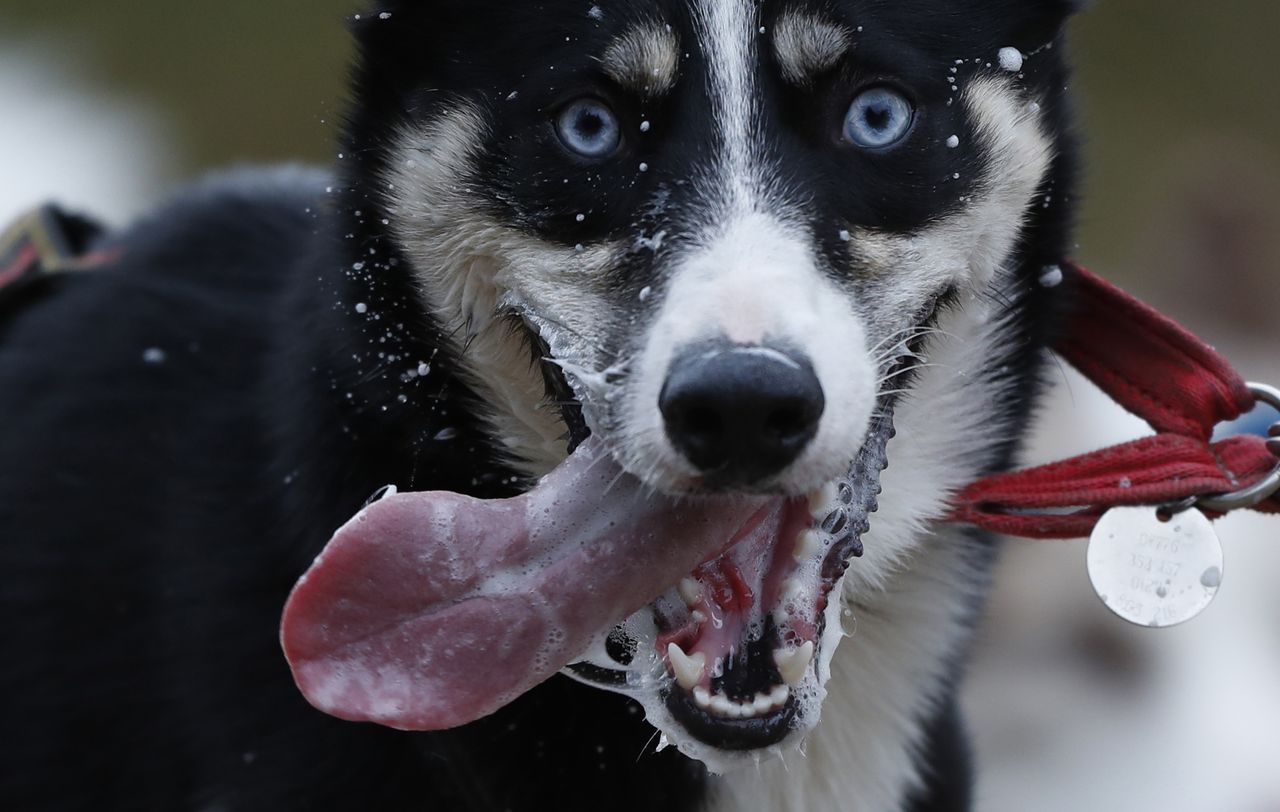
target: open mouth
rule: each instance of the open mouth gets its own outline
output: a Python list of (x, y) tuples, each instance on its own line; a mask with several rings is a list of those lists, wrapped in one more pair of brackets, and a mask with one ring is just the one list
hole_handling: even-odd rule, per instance
[[(599, 687), (627, 693), (642, 703), (650, 720), (682, 751), (721, 772), (737, 764), (731, 754), (768, 748), (817, 724), (840, 627), (841, 601), (831, 597), (861, 548), (880, 490), (896, 397), (882, 397), (861, 449), (847, 473), (805, 498), (729, 494), (695, 499), (666, 496), (625, 474), (599, 439), (591, 438), (526, 494), (508, 500), (480, 500), (450, 492), (398, 494), (373, 503), (342, 527), (293, 590), (281, 623), (282, 644), (300, 690), (315, 707), (341, 718), (412, 730), (440, 730), (466, 724), (498, 710), (561, 670)], [(903, 370), (915, 355), (906, 344), (892, 364)]]
[(736, 532), (723, 554), (698, 565), (676, 585), (611, 632), (601, 656), (570, 666), (574, 676), (600, 687), (632, 693), (654, 717), (659, 704), (672, 721), (700, 743), (725, 751), (754, 751), (777, 745), (790, 735), (815, 725), (826, 679), (824, 650), (835, 644), (826, 635), (833, 593), (852, 561), (862, 554), (861, 538), (877, 505), (879, 475), (886, 465), (885, 451), (892, 432), (891, 408), (887, 405), (870, 431), (861, 454), (846, 475), (804, 498), (774, 499), (755, 510)]
[[(699, 567), (678, 589), (685, 611), (661, 602), (656, 606), (660, 648), (674, 682), (666, 702), (673, 715), (704, 742), (727, 749), (756, 749), (777, 743), (788, 734), (799, 699), (798, 693), (814, 665), (829, 595), (847, 555), (857, 555), (855, 528), (850, 525), (853, 489), (831, 485), (806, 500), (789, 501), (779, 516), (781, 525), (764, 534), (751, 532), (722, 557)], [(769, 535), (782, 543), (768, 546)], [(751, 523), (768, 521), (758, 514)]]

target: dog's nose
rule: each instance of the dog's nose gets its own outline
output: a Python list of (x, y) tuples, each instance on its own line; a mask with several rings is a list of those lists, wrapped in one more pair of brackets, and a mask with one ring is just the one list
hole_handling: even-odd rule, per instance
[(682, 356), (673, 363), (660, 396), (659, 404), (671, 442), (695, 467), (711, 475), (718, 485), (737, 485), (755, 483), (783, 470), (798, 457), (816, 434), (826, 403), (821, 385), (809, 361), (772, 348), (753, 346), (711, 345)]

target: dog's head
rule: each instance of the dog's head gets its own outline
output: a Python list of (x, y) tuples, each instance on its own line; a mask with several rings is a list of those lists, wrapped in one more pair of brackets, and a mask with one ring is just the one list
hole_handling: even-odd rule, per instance
[[(665, 723), (720, 751), (769, 746), (814, 724), (817, 711), (788, 697), (820, 697), (833, 644), (827, 599), (857, 545), (839, 542), (854, 513), (873, 507), (879, 467), (848, 474), (861, 449), (884, 450), (898, 393), (918, 371), (919, 351), (943, 310), (988, 307), (1035, 269), (1059, 260), (1066, 226), (1053, 186), (1064, 118), (1063, 69), (1055, 48), (1069, 0), (718, 0), (509, 3), (484, 0), (387, 3), (358, 22), (363, 56), (353, 128), (358, 180), (419, 287), (423, 302), (460, 353), (463, 373), (490, 411), (486, 416), (515, 464), (536, 475), (565, 459), (566, 409), (576, 413), (628, 473), (671, 495), (768, 494), (790, 499), (778, 529), (788, 547), (698, 572), (647, 613), (665, 670)], [(633, 628), (611, 640), (629, 663), (639, 631)]]

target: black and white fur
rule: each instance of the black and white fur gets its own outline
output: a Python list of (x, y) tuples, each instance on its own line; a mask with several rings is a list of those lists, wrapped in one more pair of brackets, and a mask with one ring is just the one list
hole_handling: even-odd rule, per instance
[[(50, 280), (0, 309), (0, 605), (5, 608), (0, 802), (15, 808), (752, 809), (967, 810), (970, 766), (955, 691), (994, 553), (987, 538), (938, 524), (949, 494), (980, 474), (1009, 465), (1063, 291), (1038, 284), (1044, 269), (1063, 261), (1070, 227), (1073, 161), (1060, 41), (1068, 0), (715, 0), (512, 3), (402, 0), (358, 16), (361, 56), (337, 179), (301, 171), (233, 175), (200, 187), (106, 242), (124, 253), (112, 268)], [(804, 495), (842, 471), (862, 441), (881, 389), (877, 358), (886, 345), (922, 337), (926, 362), (904, 379), (879, 512), (842, 589), (852, 635), (836, 652), (821, 724), (801, 750), (721, 778), (672, 751), (652, 752), (653, 732), (629, 701), (556, 678), (491, 717), (453, 733), (407, 734), (338, 722), (312, 711), (295, 691), (275, 638), (287, 590), (333, 531), (381, 484), (497, 497), (518, 492), (566, 456), (566, 436), (597, 432), (626, 468), (657, 490), (688, 491), (694, 472), (666, 438), (655, 403), (673, 357), (709, 339), (784, 344), (811, 360), (829, 403), (816, 436), (796, 462), (752, 490)], [(914, 97), (919, 115), (910, 139), (895, 151), (872, 155), (835, 142), (840, 119), (857, 87), (891, 81)], [(550, 123), (558, 106), (583, 94), (607, 98), (625, 126), (621, 154), (589, 164), (563, 150)], [(1018, 71), (999, 59), (1004, 47), (1027, 54)]]

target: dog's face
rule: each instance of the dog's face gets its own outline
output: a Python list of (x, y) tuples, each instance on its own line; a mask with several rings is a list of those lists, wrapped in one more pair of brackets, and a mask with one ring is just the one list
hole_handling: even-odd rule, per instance
[(412, 266), (425, 302), (462, 351), (464, 373), (491, 409), (491, 425), (526, 471), (543, 473), (565, 458), (565, 424), (529, 347), (548, 356), (571, 387), (591, 429), (628, 472), (666, 494), (753, 493), (822, 500), (862, 447), (875, 418), (905, 381), (903, 361), (933, 327), (939, 308), (971, 306), (1017, 263), (1056, 148), (1047, 117), (1059, 103), (1060, 64), (1051, 47), (1069, 9), (1066, 0), (690, 0), (512, 3), (398, 2), (360, 22), (365, 68), (358, 90), (379, 135), (366, 160), (398, 251)]

